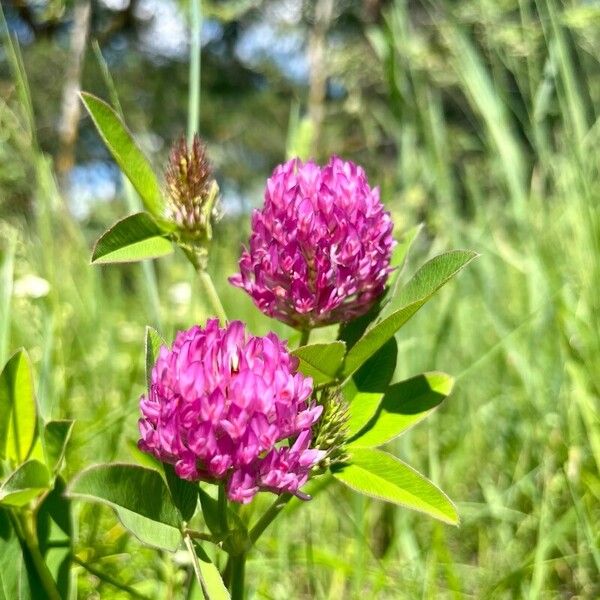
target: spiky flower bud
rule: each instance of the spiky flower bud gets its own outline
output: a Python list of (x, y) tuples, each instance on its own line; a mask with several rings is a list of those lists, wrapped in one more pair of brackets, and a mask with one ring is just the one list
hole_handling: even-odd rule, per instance
[(326, 389), (321, 392), (319, 403), (323, 406), (323, 412), (320, 419), (313, 428), (314, 442), (314, 447), (325, 453), (317, 466), (323, 470), (328, 469), (331, 465), (345, 462), (349, 458), (344, 446), (348, 436), (348, 405), (340, 391), (336, 389)]
[(212, 167), (208, 159), (205, 146), (200, 137), (196, 134), (190, 147), (183, 135), (174, 144), (171, 150), (165, 174), (167, 197), (167, 218), (175, 223), (184, 238), (196, 241), (209, 241), (212, 237), (211, 221), (215, 215), (215, 205), (218, 195), (218, 186), (213, 177)]

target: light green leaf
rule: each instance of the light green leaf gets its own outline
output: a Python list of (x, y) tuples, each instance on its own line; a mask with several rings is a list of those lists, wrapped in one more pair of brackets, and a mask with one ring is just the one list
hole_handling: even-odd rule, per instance
[(343, 375), (348, 376), (355, 372), (361, 365), (390, 339), (431, 297), (438, 290), (448, 281), (477, 256), (476, 252), (460, 250), (439, 255), (432, 259), (420, 268), (413, 277), (399, 292), (396, 298), (385, 307), (379, 320), (367, 330), (363, 336), (347, 354)]
[(346, 383), (343, 388), (344, 397), (349, 404), (348, 410), (347, 437), (351, 438), (364, 428), (375, 414), (382, 400), (395, 371), (398, 351), (396, 339), (392, 338), (369, 359)]
[(299, 369), (304, 375), (312, 377), (313, 381), (315, 385), (331, 382), (335, 379), (343, 360), (346, 346), (344, 342), (340, 341), (336, 341), (331, 343), (320, 343), (299, 347), (291, 353), (300, 359)]
[(390, 454), (377, 449), (350, 447), (350, 463), (332, 468), (334, 477), (355, 491), (368, 496), (422, 512), (449, 524), (457, 525), (459, 520), (455, 507), (445, 494), (430, 481), (411, 467)]
[(182, 517), (171, 497), (165, 481), (157, 471), (134, 465), (124, 464), (95, 465), (80, 473), (71, 483), (68, 489), (68, 495), (72, 498), (105, 504), (115, 509), (123, 525), (144, 543), (157, 547), (173, 551), (177, 548), (181, 540), (180, 528), (182, 523)]
[(202, 586), (204, 595), (207, 600), (230, 600), (230, 595), (216, 566), (211, 561), (206, 553), (197, 542), (194, 541), (194, 549), (198, 558), (198, 562), (202, 578)]
[(17, 464), (23, 462), (28, 455), (34, 441), (36, 425), (36, 410), (30, 359), (25, 350), (20, 349), (9, 359), (0, 375), (0, 458), (7, 458)]
[(72, 420), (56, 420), (47, 422), (44, 428), (44, 447), (46, 463), (51, 472), (57, 473), (61, 468), (67, 445), (71, 435), (74, 423)]
[(399, 277), (405, 265), (412, 246), (423, 228), (423, 224), (421, 223), (406, 232), (393, 251), (390, 266), (394, 267), (395, 271), (390, 276), (388, 283), (390, 290), (387, 297), (391, 300), (395, 296), (399, 282)]
[(431, 412), (451, 393), (454, 381), (452, 377), (440, 372), (431, 372), (422, 374), (407, 380), (391, 385), (386, 392), (374, 415), (350, 444), (362, 447), (371, 447), (380, 446), (390, 441), (423, 419)]
[(116, 223), (99, 238), (94, 248), (91, 262), (97, 264), (127, 262), (132, 262), (164, 256), (173, 252), (173, 245), (153, 218), (146, 213), (135, 213)]
[(153, 367), (156, 362), (161, 346), (168, 346), (162, 337), (156, 330), (149, 326), (146, 327), (145, 346), (145, 367), (147, 387), (150, 390), (151, 380), (151, 376)]
[(130, 181), (142, 200), (146, 209), (164, 224), (163, 220), (165, 203), (158, 180), (147, 159), (135, 143), (131, 134), (115, 111), (104, 101), (88, 93), (82, 92), (80, 96), (97, 129), (108, 149), (119, 166)]
[(50, 483), (48, 470), (45, 465), (36, 460), (28, 460), (17, 468), (0, 487), (0, 505), (19, 507), (27, 504), (36, 497), (43, 491), (49, 488)]

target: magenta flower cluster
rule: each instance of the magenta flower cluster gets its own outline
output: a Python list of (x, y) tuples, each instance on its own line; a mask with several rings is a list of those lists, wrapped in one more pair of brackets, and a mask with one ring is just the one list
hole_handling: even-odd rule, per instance
[[(297, 371), (299, 361), (287, 351), (286, 343), (273, 334), (262, 337), (254, 337), (246, 333), (243, 323), (235, 321), (220, 329), (217, 319), (211, 319), (204, 328), (196, 326), (178, 333), (171, 349), (162, 347), (152, 373), (149, 393), (141, 399), (140, 448), (164, 462), (173, 464), (177, 475), (185, 479), (227, 483), (227, 495), (232, 501), (248, 503), (260, 489), (278, 493), (287, 492), (305, 498), (299, 488), (306, 482), (310, 469), (323, 458), (323, 452), (310, 448), (311, 428), (322, 412), (322, 406), (311, 404), (312, 380)], [(280, 443), (290, 438), (294, 441), (291, 446)]]
[(249, 248), (243, 252), (239, 263), (240, 273), (230, 279), (232, 284), (245, 290), (262, 312), (300, 329), (306, 329), (351, 320), (367, 312), (382, 292), (391, 269), (390, 260), (393, 247), (392, 220), (380, 201), (378, 188), (370, 188), (364, 170), (351, 162), (333, 156), (323, 169), (311, 161), (304, 163), (299, 159), (293, 159), (275, 169), (266, 186), (264, 206), (252, 214), (252, 231)]

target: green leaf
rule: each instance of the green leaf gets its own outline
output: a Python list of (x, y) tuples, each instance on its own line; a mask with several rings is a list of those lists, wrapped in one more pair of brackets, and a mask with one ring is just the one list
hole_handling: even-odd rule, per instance
[(227, 516), (229, 532), (224, 529), (221, 523), (218, 501), (207, 493), (204, 489), (199, 488), (199, 495), (204, 522), (213, 535), (218, 539), (222, 540), (224, 549), (227, 551), (231, 550), (234, 553), (239, 550), (240, 546), (245, 546), (248, 542), (248, 531), (246, 526), (238, 514), (228, 507), (227, 512)]
[(419, 235), (423, 227), (422, 222), (405, 233), (395, 248), (394, 248), (390, 264), (395, 270), (391, 275), (388, 281), (389, 290), (388, 298), (391, 299), (395, 296), (399, 282), (399, 277), (407, 261), (412, 246)]
[(459, 520), (455, 507), (445, 494), (430, 481), (411, 467), (390, 454), (376, 449), (355, 447), (349, 448), (351, 456), (349, 464), (337, 466), (331, 469), (334, 477), (353, 490), (365, 495), (422, 512), (449, 524), (457, 525)]
[(199, 560), (198, 561), (202, 578), (202, 586), (204, 595), (207, 600), (230, 600), (230, 595), (216, 566), (211, 561), (207, 554), (198, 543), (193, 541), (194, 549)]
[(336, 341), (331, 343), (320, 343), (299, 347), (291, 353), (300, 359), (299, 369), (304, 375), (312, 377), (313, 381), (315, 385), (331, 382), (335, 379), (343, 360), (346, 346), (344, 342), (340, 341)]
[(162, 337), (156, 330), (149, 326), (146, 327), (145, 346), (145, 368), (147, 387), (149, 391), (151, 383), (151, 376), (153, 367), (156, 362), (161, 346), (168, 346)]
[(196, 482), (191, 482), (180, 478), (176, 474), (172, 465), (164, 464), (164, 471), (167, 485), (176, 506), (179, 510), (184, 521), (190, 521), (196, 510), (198, 502), (198, 496), (199, 484)]
[(477, 256), (476, 252), (459, 250), (440, 255), (432, 259), (420, 268), (413, 277), (400, 291), (397, 297), (388, 304), (382, 312), (380, 320), (371, 327), (347, 354), (343, 375), (348, 376), (355, 372), (361, 365), (390, 339), (431, 297), (441, 287)]
[(386, 392), (375, 413), (368, 423), (350, 443), (362, 447), (371, 447), (380, 446), (390, 441), (423, 419), (430, 413), (451, 393), (454, 381), (452, 377), (440, 372), (431, 372), (422, 374), (407, 380), (391, 385)]
[(157, 547), (173, 551), (178, 547), (181, 540), (180, 528), (182, 524), (182, 517), (171, 496), (164, 480), (157, 471), (134, 465), (124, 464), (95, 465), (80, 473), (71, 483), (68, 489), (68, 495), (72, 498), (105, 504), (115, 509), (123, 525), (144, 543)]
[(347, 429), (347, 435), (349, 439), (363, 429), (376, 413), (395, 371), (398, 351), (396, 339), (392, 338), (369, 359), (348, 381), (343, 388), (344, 397), (349, 403)]
[(50, 486), (50, 476), (47, 467), (37, 460), (28, 460), (17, 468), (0, 487), (0, 504), (7, 506), (20, 507), (27, 504)]
[(153, 218), (146, 213), (135, 213), (116, 223), (99, 238), (94, 248), (91, 262), (97, 264), (128, 262), (132, 262), (164, 256), (173, 252), (173, 245)]
[(62, 463), (74, 424), (73, 420), (56, 420), (47, 422), (44, 428), (44, 447), (46, 463), (51, 472), (56, 473), (60, 470)]
[(113, 157), (138, 193), (146, 209), (161, 221), (163, 217), (165, 203), (158, 180), (147, 159), (135, 143), (131, 134), (117, 114), (106, 102), (88, 93), (82, 92), (80, 96), (98, 131)]
[(36, 410), (33, 385), (31, 365), (28, 355), (24, 349), (20, 349), (9, 359), (0, 375), (0, 458), (7, 458), (17, 464), (21, 463), (28, 455), (34, 441), (36, 425)]

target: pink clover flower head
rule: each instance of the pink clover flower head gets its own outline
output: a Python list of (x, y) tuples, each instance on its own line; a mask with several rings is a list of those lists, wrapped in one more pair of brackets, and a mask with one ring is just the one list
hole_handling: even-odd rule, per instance
[(249, 248), (243, 251), (239, 264), (240, 272), (229, 279), (232, 284), (245, 290), (262, 312), (299, 329), (311, 328), (351, 320), (367, 312), (383, 291), (389, 274), (391, 253), (395, 243), (392, 236), (393, 222), (379, 199), (379, 188), (370, 188), (364, 170), (355, 164), (335, 156), (322, 168), (312, 161), (304, 162), (296, 158), (277, 167), (267, 182), (263, 209), (253, 211)]
[[(240, 321), (234, 321), (220, 329), (217, 319), (210, 319), (204, 329), (198, 326), (178, 333), (171, 349), (163, 346), (152, 370), (150, 392), (141, 398), (140, 449), (167, 463), (173, 464), (177, 475), (183, 479), (227, 483), (228, 498), (247, 504), (259, 490), (305, 496), (299, 489), (307, 480), (311, 468), (323, 458), (324, 452), (310, 448), (311, 428), (321, 415), (322, 406), (311, 404), (312, 380), (298, 372), (298, 360), (288, 353), (286, 345), (273, 332), (261, 338), (249, 335)], [(283, 441), (292, 438), (291, 446)]]

